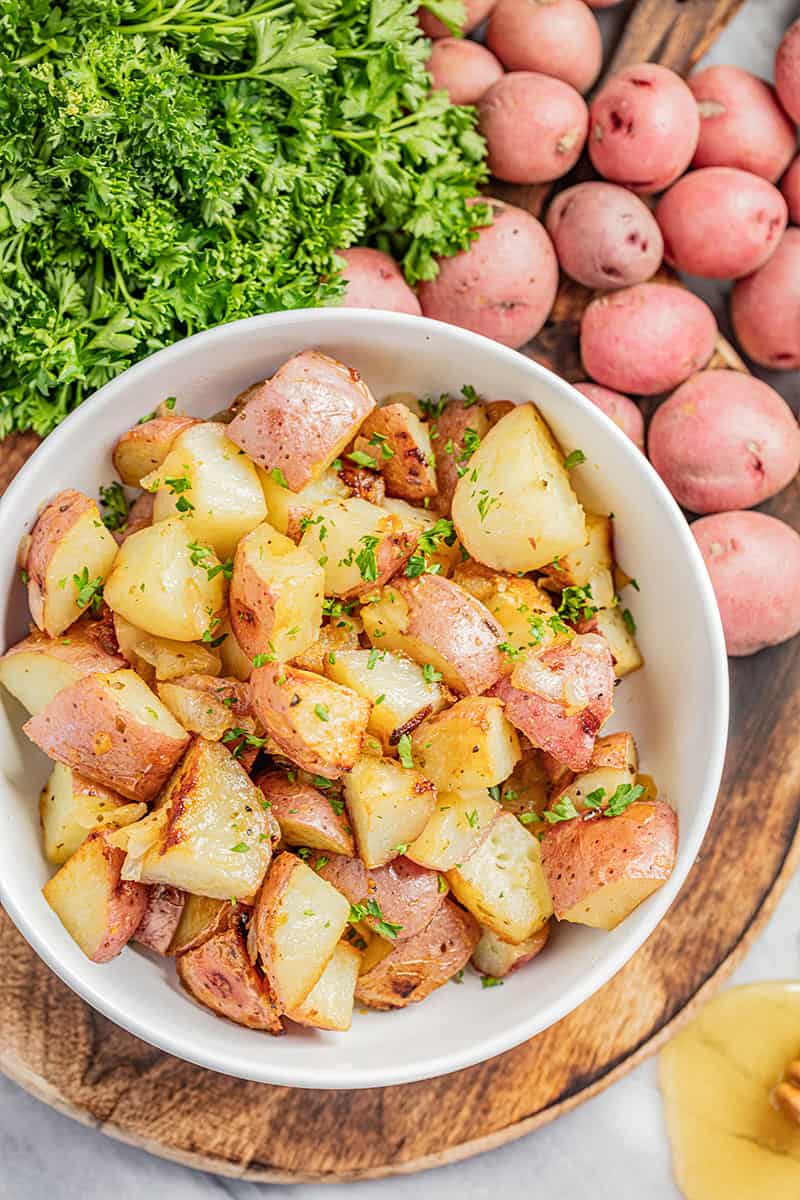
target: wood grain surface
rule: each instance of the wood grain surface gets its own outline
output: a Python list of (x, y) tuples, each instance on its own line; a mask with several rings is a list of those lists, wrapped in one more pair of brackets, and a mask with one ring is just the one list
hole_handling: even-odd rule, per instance
[[(0, 1070), (45, 1102), (116, 1137), (171, 1159), (218, 1173), (269, 1182), (340, 1181), (408, 1172), (461, 1159), (529, 1132), (601, 1090), (659, 1047), (733, 969), (766, 921), (800, 857), (800, 744), (795, 734), (795, 697), (800, 680), (800, 638), (732, 665), (732, 730), (724, 779), (713, 821), (687, 883), (664, 921), (626, 967), (593, 998), (554, 1027), (519, 1048), (454, 1076), (370, 1092), (295, 1091), (239, 1081), (193, 1067), (151, 1048), (96, 1014), (48, 971), (1, 912), (0, 921)], [(652, 57), (683, 70), (698, 58), (742, 0), (639, 0), (612, 63), (616, 66)], [(581, 375), (575, 337), (587, 291), (565, 284), (547, 328), (526, 352), (574, 380)], [(0, 446), (0, 485), (4, 486), (36, 443), (30, 436)], [(800, 524), (800, 485), (798, 481), (765, 508), (796, 525)], [(745, 367), (721, 338), (714, 364)], [(544, 193), (536, 188), (528, 199), (535, 210)]]

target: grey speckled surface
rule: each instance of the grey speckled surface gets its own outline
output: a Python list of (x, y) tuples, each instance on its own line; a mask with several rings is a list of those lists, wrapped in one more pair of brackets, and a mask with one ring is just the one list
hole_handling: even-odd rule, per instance
[[(671, 1177), (654, 1062), (648, 1062), (604, 1094), (550, 1126), (511, 1145), (467, 1162), (420, 1175), (340, 1187), (337, 1192), (357, 1200), (410, 1200), (423, 1194), (427, 1200), (481, 1200), (485, 1197), (558, 1196), (560, 1200), (674, 1200), (679, 1196)], [(243, 1200), (254, 1195), (286, 1193), (287, 1200), (317, 1200), (332, 1193), (324, 1186), (258, 1186), (193, 1172), (115, 1142), (48, 1109), (0, 1077), (0, 1200), (89, 1200), (110, 1196), (115, 1200), (139, 1200), (143, 1197), (171, 1200), (211, 1200), (225, 1196)], [(733, 62), (768, 76), (780, 32), (800, 11), (798, 0), (749, 0), (708, 57), (710, 62)], [(767, 929), (736, 977), (737, 981), (800, 975), (800, 938), (798, 934), (800, 879), (796, 877)], [(773, 380), (796, 405), (800, 402), (800, 372)], [(724, 295), (719, 288), (702, 290), (724, 322)]]

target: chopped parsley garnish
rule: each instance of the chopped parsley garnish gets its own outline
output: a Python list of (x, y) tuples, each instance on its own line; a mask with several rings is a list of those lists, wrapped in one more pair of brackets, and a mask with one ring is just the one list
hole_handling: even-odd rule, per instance
[(314, 704), (314, 711), (318, 719), (327, 723), (330, 719), (330, 714), (326, 705), (321, 703)]
[(480, 489), (477, 507), (482, 522), (484, 521), (488, 513), (493, 506), (499, 505), (499, 500), (495, 497), (491, 496), (487, 489)]
[(622, 619), (627, 631), (631, 636), (635, 636), (637, 629), (636, 623), (632, 614), (628, 607), (622, 610)]
[(365, 452), (360, 450), (353, 450), (345, 456), (358, 466), (369, 468), (374, 470), (378, 470), (378, 463), (374, 458)]
[(597, 607), (590, 603), (592, 596), (591, 584), (583, 587), (572, 586), (564, 588), (560, 605), (556, 613), (563, 621), (575, 624), (581, 620), (589, 620), (597, 611)]
[(327, 798), (330, 806), (336, 816), (342, 816), (344, 809), (344, 802), (341, 798), (334, 796), (328, 796)]
[(443, 676), (441, 672), (435, 669), (434, 665), (427, 663), (422, 666), (422, 672), (425, 683), (430, 684), (436, 683), (442, 680)]
[(465, 407), (470, 408), (479, 402), (479, 398), (478, 394), (473, 386), (469, 384), (462, 386), (461, 393), (465, 400)]
[(369, 441), (370, 446), (379, 446), (383, 459), (388, 460), (394, 457), (394, 451), (388, 443), (388, 439), (386, 436), (376, 432), (372, 436)]
[(451, 978), (450, 982), (457, 984), (462, 984), (464, 981), (464, 977), (465, 973), (464, 968), (460, 968)]
[(226, 744), (237, 742), (238, 744), (231, 751), (233, 757), (239, 758), (245, 745), (255, 748), (260, 749), (266, 745), (267, 739), (259, 737), (240, 727), (234, 727), (225, 731), (222, 736), (221, 741)]
[(241, 842), (229, 848), (232, 852), (241, 853), (247, 852), (250, 848), (246, 843)]
[(549, 809), (544, 812), (543, 817), (546, 823), (551, 824), (576, 818), (580, 815), (573, 802), (568, 796), (564, 796), (559, 800)]
[(477, 809), (475, 809), (469, 812), (465, 812), (465, 816), (468, 824), (471, 828), (477, 828), (479, 824), (479, 815)]
[(370, 898), (363, 903), (351, 905), (348, 921), (355, 925), (367, 917), (373, 918), (374, 923), (373, 927), (378, 934), (392, 940), (396, 939), (398, 934), (404, 927), (400, 924), (395, 924), (385, 921), (380, 906), (374, 898)]
[(491, 797), (495, 802), (500, 802), (501, 796), (501, 788), (499, 784), (493, 786), (488, 789)]
[(283, 471), (280, 467), (273, 467), (270, 472), (270, 475), (274, 482), (284, 489), (289, 490), (289, 486)]
[(165, 478), (164, 485), (168, 488), (171, 495), (178, 497), (175, 507), (180, 514), (187, 515), (194, 510), (195, 506), (191, 503), (185, 493), (191, 489), (192, 485), (188, 476), (178, 476), (180, 477)]
[(332, 786), (332, 781), (325, 777), (318, 775), (314, 775), (312, 779), (313, 786), (323, 791)]
[(489, 975), (481, 975), (481, 984), (484, 989), (503, 986), (504, 981), (497, 977)]
[(376, 581), (378, 577), (378, 571), (375, 550), (380, 540), (376, 535), (365, 535), (360, 539), (362, 548), (356, 556), (355, 560), (361, 576), (365, 581), (372, 582)]
[(442, 394), (436, 399), (430, 397), (420, 398), (418, 402), (419, 406), (424, 418), (428, 420), (436, 420), (440, 417), (450, 398), (448, 394)]
[(101, 508), (103, 509), (102, 520), (106, 528), (112, 532), (124, 529), (127, 523), (129, 511), (129, 504), (122, 485), (116, 481), (106, 486), (100, 486), (99, 491)]
[(408, 734), (404, 733), (400, 738), (397, 745), (398, 755), (401, 763), (404, 768), (412, 769), (414, 765), (411, 746), (411, 740)]
[(586, 456), (583, 451), (579, 449), (575, 449), (564, 459), (564, 468), (568, 471), (586, 462)]
[(81, 609), (90, 608), (96, 615), (100, 610), (103, 594), (103, 578), (99, 576), (92, 580), (89, 579), (88, 567), (84, 566), (80, 574), (73, 574), (73, 582), (76, 588), (76, 604)]
[(644, 786), (637, 784), (621, 784), (616, 788), (603, 812), (604, 816), (611, 817), (621, 815), (626, 809), (643, 795), (645, 791)]
[(266, 653), (262, 652), (255, 655), (252, 660), (252, 664), (254, 668), (259, 668), (270, 663), (275, 661), (275, 657), (274, 653)]

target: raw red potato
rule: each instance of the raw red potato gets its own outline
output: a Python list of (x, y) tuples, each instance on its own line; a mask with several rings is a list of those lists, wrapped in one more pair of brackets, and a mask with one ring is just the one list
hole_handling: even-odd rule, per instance
[(778, 189), (758, 175), (728, 167), (708, 167), (689, 173), (672, 186), (660, 200), (655, 214), (664, 239), (665, 260), (679, 270), (689, 274), (711, 278), (738, 278), (756, 270), (766, 262), (775, 250), (785, 229), (788, 215), (786, 202)]
[(545, 5), (539, 0), (499, 0), (491, 14), (486, 35), (487, 43), (508, 71), (535, 71), (558, 78), (581, 92), (587, 91), (598, 77), (602, 63), (602, 42), (597, 21), (582, 0), (550, 0)]
[(573, 385), (578, 391), (593, 403), (613, 421), (634, 443), (640, 450), (644, 451), (644, 419), (640, 410), (633, 400), (622, 394), (600, 385), (589, 382), (580, 382)]
[(490, 692), (505, 702), (505, 715), (532, 743), (576, 771), (585, 770), (589, 765), (596, 735), (613, 710), (614, 672), (612, 658), (606, 640), (596, 634), (585, 634), (540, 652), (530, 654), (516, 666), (510, 676), (502, 678)]
[[(462, 33), (469, 33), (486, 19), (494, 7), (496, 0), (464, 0), (465, 18), (461, 27)], [(425, 9), (421, 8), (419, 14), (419, 23), (424, 33), (429, 37), (436, 39), (450, 36), (452, 31), (442, 22)]]
[(454, 38), (443, 38), (435, 41), (427, 65), (434, 89), (447, 91), (453, 105), (475, 105), (483, 95), (503, 74), (503, 67), (491, 51), (479, 43), (473, 41)]
[(656, 412), (650, 425), (648, 448), (652, 463), (680, 504), (694, 513), (705, 513), (752, 507), (780, 491), (791, 481), (800, 466), (800, 429), (788, 405), (774, 389), (754, 377), (733, 370), (707, 370), (688, 379)]
[(784, 522), (760, 512), (734, 511), (704, 517), (694, 522), (691, 527), (711, 577), (724, 629), (728, 655), (739, 657), (755, 653), (768, 646), (779, 644), (800, 632), (800, 535)]
[(647, 206), (627, 189), (605, 182), (587, 182), (567, 189), (555, 197), (548, 210), (545, 225), (553, 241), (561, 268), (577, 282), (594, 289), (613, 289), (646, 281), (656, 273), (662, 261), (663, 243), (659, 226)]
[(595, 169), (607, 179), (624, 185), (641, 194), (651, 194), (665, 189), (686, 170), (695, 152), (699, 135), (700, 121), (695, 100), (684, 81), (672, 71), (655, 63), (643, 63), (625, 69), (614, 76), (603, 86), (593, 101), (590, 110), (589, 154)]
[(787, 30), (777, 50), (775, 61), (775, 83), (778, 96), (785, 111), (796, 124), (800, 124), (800, 20), (796, 20)]
[(666, 284), (644, 283), (595, 299), (584, 311), (581, 327), (581, 356), (584, 367), (593, 380), (615, 390), (636, 395), (653, 395), (672, 390), (707, 363), (713, 352), (717, 334), (716, 321), (710, 309), (701, 299), (685, 289)]
[(406, 282), (401, 269), (395, 260), (380, 250), (366, 247), (354, 247), (339, 252), (339, 256), (346, 262), (341, 277), (346, 283), (346, 290), (340, 304), (345, 307), (378, 309), (421, 316), (421, 308), (415, 294)]
[(795, 152), (797, 140), (796, 131), (778, 102), (774, 90), (768, 83), (747, 71), (733, 65), (717, 65), (699, 72), (687, 82), (696, 100), (700, 117), (700, 136), (691, 166), (697, 168), (719, 166), (732, 167), (751, 172), (774, 183), (782, 174)]
[(352, 905), (361, 905), (371, 900), (375, 901), (381, 914), (380, 918), (368, 912), (363, 918), (366, 925), (380, 933), (380, 920), (397, 927), (397, 939), (406, 939), (420, 933), (430, 922), (443, 901), (448, 889), (442, 886), (438, 872), (419, 866), (406, 857), (398, 857), (386, 865), (368, 870), (361, 859), (332, 855), (318, 870), (319, 874), (345, 896)]
[(800, 229), (788, 228), (770, 259), (757, 271), (735, 284), (731, 300), (731, 317), (738, 342), (747, 355), (760, 365), (779, 370), (790, 370), (800, 367)]
[(483, 228), (468, 250), (439, 262), (439, 274), (435, 280), (421, 282), (419, 289), (419, 298), (426, 316), (466, 328), (514, 348), (524, 345), (541, 329), (553, 305), (558, 283), (558, 263), (552, 244), (542, 224), (522, 209), (491, 199), (489, 203), (493, 214), (493, 223)]
[(800, 155), (798, 155), (790, 165), (781, 183), (781, 190), (788, 207), (790, 222), (795, 225), (800, 224)]
[(588, 125), (588, 110), (580, 94), (568, 84), (545, 74), (529, 71), (519, 71), (506, 74), (483, 95), (478, 105), (480, 131), (487, 141), (489, 170), (498, 178), (507, 182), (531, 184), (549, 182), (566, 174), (578, 161), (586, 140)]

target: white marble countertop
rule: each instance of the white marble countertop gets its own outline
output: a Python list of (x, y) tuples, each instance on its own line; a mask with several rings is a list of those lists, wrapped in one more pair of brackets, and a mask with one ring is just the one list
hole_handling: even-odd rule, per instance
[[(551, 1125), (512, 1144), (469, 1161), (419, 1175), (342, 1186), (337, 1192), (357, 1200), (409, 1200), (423, 1193), (427, 1200), (478, 1200), (493, 1195), (512, 1197), (523, 1195), (558, 1196), (560, 1200), (679, 1200), (672, 1177), (654, 1063), (652, 1059), (595, 1099)], [(160, 1200), (207, 1200), (224, 1195), (240, 1200), (259, 1194), (286, 1193), (286, 1200), (317, 1200), (332, 1193), (327, 1185), (301, 1185), (290, 1189), (275, 1185), (255, 1185), (207, 1175), (172, 1164), (113, 1141), (54, 1112), (0, 1076), (0, 1200), (91, 1200), (102, 1195), (124, 1200), (153, 1196)], [(771, 73), (772, 58), (782, 30), (800, 11), (798, 0), (749, 0), (710, 54), (708, 62), (733, 62), (766, 76)], [(800, 878), (795, 877), (768, 926), (732, 982), (800, 976)], [(780, 389), (798, 396), (798, 373), (779, 382)]]

